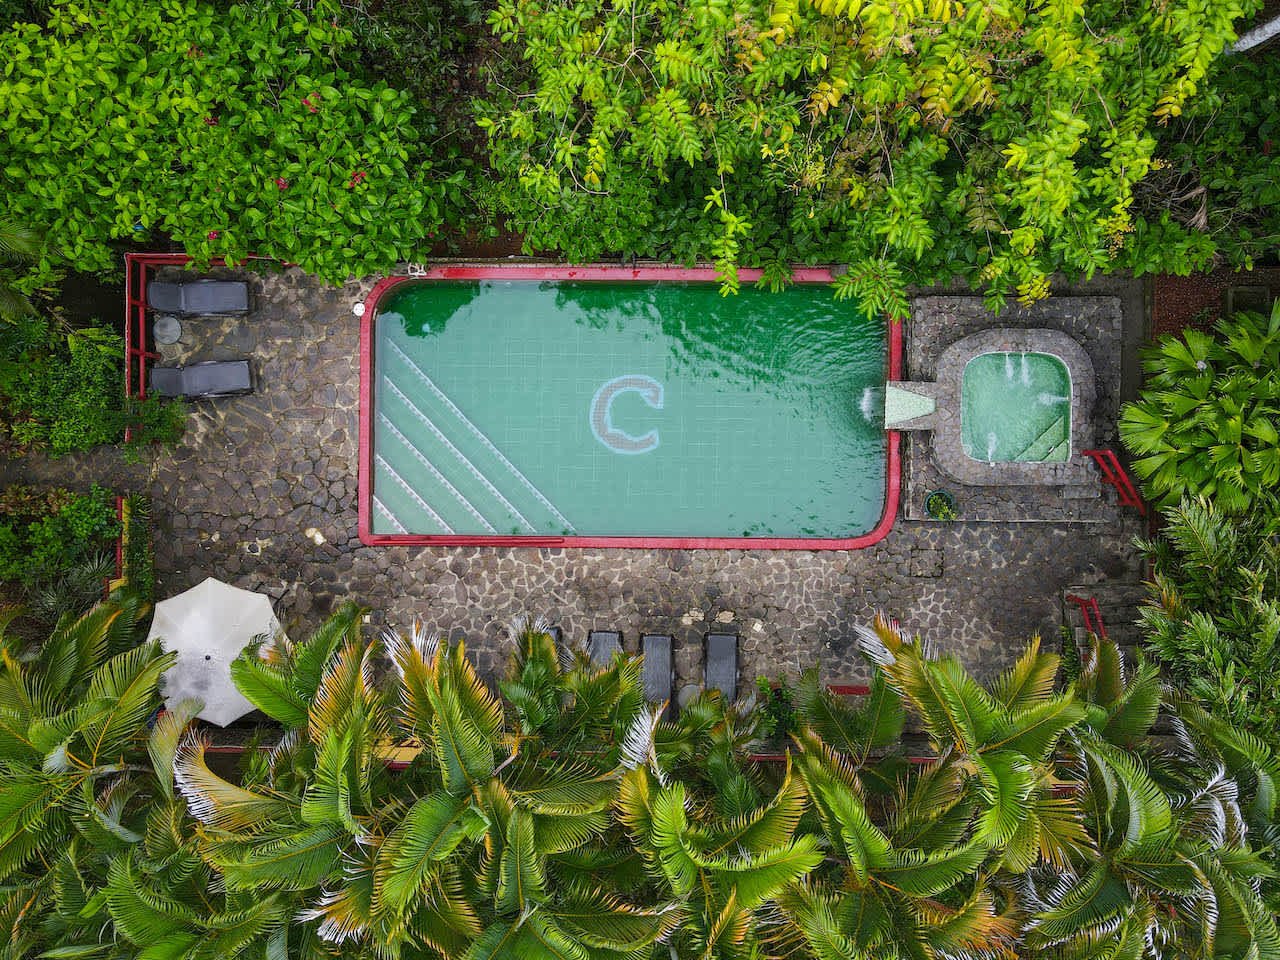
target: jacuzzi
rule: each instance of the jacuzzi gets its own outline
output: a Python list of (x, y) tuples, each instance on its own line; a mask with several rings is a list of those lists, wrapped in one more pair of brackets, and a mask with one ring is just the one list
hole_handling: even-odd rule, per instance
[(939, 468), (959, 482), (974, 485), (1036, 484), (1062, 485), (1088, 482), (1091, 463), (1079, 453), (1093, 445), (1092, 412), (1096, 396), (1093, 363), (1078, 341), (1057, 330), (1001, 328), (981, 331), (959, 340), (942, 351), (936, 366), (937, 381), (890, 383), (886, 398), (886, 425), (899, 430), (933, 430), (933, 456)]

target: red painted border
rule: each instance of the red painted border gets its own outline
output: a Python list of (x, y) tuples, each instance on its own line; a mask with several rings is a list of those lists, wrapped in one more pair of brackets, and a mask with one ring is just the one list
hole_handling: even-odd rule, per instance
[[(898, 431), (887, 431), (886, 502), (879, 522), (870, 532), (854, 538), (690, 537), (426, 535), (374, 534), (371, 527), (371, 504), (373, 468), (372, 417), (373, 331), (381, 299), (399, 284), (420, 280), (472, 280), (495, 279), (556, 281), (713, 282), (718, 280), (715, 269), (651, 266), (467, 264), (437, 266), (416, 277), (398, 276), (382, 278), (365, 298), (361, 329), (360, 360), (360, 424), (358, 486), (358, 534), (365, 545), (436, 546), (500, 546), (523, 547), (560, 546), (588, 548), (834, 550), (860, 549), (877, 543), (890, 533), (897, 513), (901, 467)], [(892, 321), (889, 327), (888, 379), (901, 379), (901, 324)], [(829, 283), (833, 279), (829, 270), (818, 268), (797, 268), (792, 275), (798, 283)], [(759, 279), (761, 270), (740, 270), (740, 279), (749, 282)]]

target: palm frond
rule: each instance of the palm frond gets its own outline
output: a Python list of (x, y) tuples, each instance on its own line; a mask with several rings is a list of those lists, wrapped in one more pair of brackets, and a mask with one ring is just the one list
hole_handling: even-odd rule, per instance
[(148, 741), (148, 751), (159, 787), (166, 797), (173, 797), (174, 775), (174, 764), (180, 739), (188, 726), (203, 706), (199, 700), (185, 698), (164, 711), (156, 721)]
[(198, 734), (192, 733), (186, 736), (178, 746), (174, 762), (174, 778), (179, 791), (186, 800), (193, 816), (204, 824), (229, 832), (250, 831), (264, 824), (290, 819), (292, 808), (286, 801), (243, 789), (219, 777), (208, 768), (205, 757), (208, 741)]

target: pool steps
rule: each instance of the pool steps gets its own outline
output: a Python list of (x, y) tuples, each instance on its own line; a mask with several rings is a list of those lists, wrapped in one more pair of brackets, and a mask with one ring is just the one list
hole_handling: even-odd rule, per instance
[(1019, 461), (1030, 462), (1043, 462), (1053, 459), (1053, 452), (1061, 448), (1063, 442), (1069, 442), (1069, 438), (1066, 434), (1067, 428), (1067, 417), (1060, 416), (1022, 451), (1015, 459)]
[(375, 462), (377, 473), (393, 482), (379, 485), (374, 509), (376, 524), (388, 532), (414, 531), (450, 534), (461, 528), (479, 528), (493, 535), (572, 534), (572, 525), (515, 464), (511, 462), (399, 346), (392, 341), (378, 385), (378, 424), (393, 439), (380, 450)]

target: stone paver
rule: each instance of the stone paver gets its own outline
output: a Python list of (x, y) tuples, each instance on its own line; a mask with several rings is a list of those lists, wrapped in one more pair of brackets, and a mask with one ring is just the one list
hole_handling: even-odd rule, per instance
[[(120, 468), (119, 481), (147, 484), (154, 500), (159, 591), (169, 596), (211, 575), (274, 596), (282, 622), (295, 631), (307, 631), (341, 600), (353, 597), (373, 608), (372, 622), (407, 628), (415, 618), (454, 636), (465, 636), (479, 666), (491, 674), (504, 659), (506, 624), (519, 612), (543, 613), (581, 643), (590, 629), (619, 629), (629, 650), (636, 650), (641, 632), (672, 634), (678, 686), (701, 677), (701, 637), (710, 630), (731, 627), (741, 635), (743, 690), (757, 674), (793, 673), (817, 663), (830, 681), (864, 676), (854, 645), (854, 627), (882, 610), (985, 675), (1006, 666), (1033, 631), (1055, 637), (1063, 621), (1060, 593), (1065, 586), (1138, 579), (1142, 570), (1131, 544), (1138, 523), (1101, 498), (1093, 501), (1093, 523), (949, 524), (901, 520), (877, 547), (851, 552), (639, 551), (550, 548), (367, 548), (358, 541), (356, 508), (359, 321), (350, 311), (372, 282), (328, 290), (293, 269), (275, 276), (251, 276), (256, 311), (247, 318), (185, 321), (180, 351), (189, 360), (252, 356), (259, 383), (255, 396), (196, 404), (181, 446), (157, 454), (149, 471)], [(96, 472), (94, 457), (9, 464), (5, 478), (84, 484)]]

